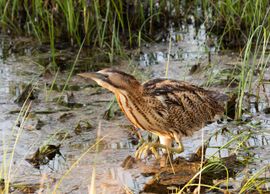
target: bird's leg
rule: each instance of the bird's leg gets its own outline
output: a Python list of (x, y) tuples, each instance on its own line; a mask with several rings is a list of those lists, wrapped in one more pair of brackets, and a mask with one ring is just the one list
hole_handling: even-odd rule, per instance
[(135, 152), (135, 156), (137, 159), (141, 158), (142, 155), (146, 156), (148, 155), (148, 151), (151, 151), (157, 159), (158, 157), (159, 159), (159, 154), (156, 148), (156, 146), (152, 146), (152, 144), (158, 144), (157, 141), (158, 139), (155, 140), (155, 143), (153, 143), (151, 142), (153, 137), (152, 135), (148, 136), (147, 140), (146, 140), (142, 138), (141, 138), (137, 147), (137, 151)]
[(160, 167), (164, 167), (168, 165), (170, 163), (171, 163), (173, 156), (171, 152), (170, 152), (168, 148), (171, 148), (172, 146), (172, 142), (171, 138), (168, 138), (160, 136), (160, 138), (159, 136), (160, 142), (161, 144), (166, 146), (166, 149), (164, 149), (164, 153), (161, 158), (160, 161)]
[(156, 158), (160, 158), (158, 153), (157, 148), (161, 148), (165, 150), (165, 152), (174, 153), (182, 153), (184, 150), (182, 142), (177, 138), (176, 140), (178, 144), (178, 146), (179, 147), (175, 148), (171, 146), (172, 142), (172, 139), (160, 136), (160, 143), (152, 142), (144, 142), (143, 145), (141, 145), (137, 151), (136, 150), (135, 156), (137, 159), (141, 158), (142, 155), (146, 155), (147, 151), (150, 150), (152, 151)]
[(148, 134), (147, 136), (147, 140), (144, 139), (140, 133), (139, 141), (137, 145), (137, 149), (138, 149), (142, 146), (147, 142), (151, 142), (152, 141), (152, 137), (151, 134)]
[(171, 146), (167, 146), (166, 150), (164, 154), (160, 160), (160, 167), (165, 167), (169, 165), (173, 165), (173, 153), (178, 153), (178, 154), (183, 152), (184, 151), (182, 142), (177, 140), (178, 139), (176, 139), (178, 146), (179, 147), (175, 148)]
[[(142, 155), (146, 156), (149, 149), (152, 153), (153, 153), (156, 158), (160, 158), (159, 155), (158, 151), (157, 150), (158, 147), (162, 146), (161, 144), (154, 142), (144, 142), (138, 149), (135, 153), (135, 157), (136, 159), (140, 159), (142, 156)], [(165, 148), (164, 146), (163, 148)]]

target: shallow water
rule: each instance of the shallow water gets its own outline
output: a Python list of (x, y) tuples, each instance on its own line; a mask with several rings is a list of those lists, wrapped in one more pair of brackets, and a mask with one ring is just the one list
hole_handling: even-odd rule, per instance
[[(103, 120), (103, 115), (113, 98), (112, 94), (105, 90), (98, 90), (77, 76), (73, 76), (69, 85), (80, 86), (78, 90), (64, 92), (65, 96), (73, 93), (75, 102), (84, 105), (79, 108), (72, 108), (59, 105), (55, 100), (61, 95), (61, 91), (49, 90), (53, 77), (38, 76), (43, 72), (43, 68), (35, 64), (31, 52), (27, 50), (16, 55), (8, 50), (11, 40), (7, 37), (1, 37), (0, 54), (0, 121), (1, 139), (0, 143), (2, 156), (0, 160), (3, 164), (8, 161), (13, 152), (13, 145), (17, 142), (12, 162), (10, 183), (22, 183), (26, 185), (37, 184), (41, 182), (45, 182), (45, 189), (38, 189), (42, 192), (52, 192), (61, 179), (63, 183), (57, 188), (60, 193), (87, 193), (94, 187), (97, 193), (124, 193), (125, 189), (138, 193), (143, 187), (149, 178), (142, 177), (138, 168), (125, 170), (120, 166), (127, 156), (134, 154), (136, 146), (133, 146), (130, 139), (130, 131), (124, 126), (130, 123), (121, 115), (117, 115), (110, 121)], [(213, 64), (219, 65), (218, 71), (228, 68), (239, 61), (237, 54), (230, 52), (221, 55), (215, 47), (215, 37), (208, 38), (203, 25), (196, 29), (191, 25), (185, 25), (181, 31), (171, 29), (171, 41), (170, 56), (168, 42), (156, 44), (145, 45), (137, 62), (140, 70), (150, 72), (151, 77), (165, 77), (166, 65), (169, 56), (168, 77), (176, 79), (185, 80), (201, 85), (207, 85), (209, 76), (213, 76), (216, 72), (206, 69)], [(248, 161), (254, 172), (269, 163), (269, 137), (270, 117), (260, 112), (253, 112), (250, 122), (242, 124), (224, 123), (220, 124), (214, 123), (197, 132), (191, 137), (183, 139), (185, 150), (180, 156), (188, 158), (201, 145), (202, 141), (212, 137), (206, 153), (207, 157), (215, 156), (224, 157), (236, 152), (243, 158), (252, 153), (255, 161)], [(10, 113), (10, 111), (17, 112), (22, 108), (13, 101), (22, 93), (24, 87), (30, 82), (36, 87), (38, 98), (32, 102), (31, 113), (21, 128), (15, 126), (19, 113)], [(41, 165), (38, 170), (24, 159), (35, 153), (38, 148), (45, 144), (61, 145), (60, 150), (63, 157), (58, 156), (46, 165)], [(238, 134), (250, 130), (250, 137), (245, 142), (247, 150), (233, 142), (229, 149), (223, 149), (217, 152), (218, 148), (224, 145)], [(75, 129), (81, 121), (87, 121), (94, 127), (90, 129), (81, 129), (78, 133)], [(62, 71), (56, 81), (57, 85), (63, 85), (68, 74)], [(229, 132), (212, 136), (217, 131), (226, 126)], [(238, 174), (235, 183), (241, 183), (245, 174), (245, 172)], [(37, 131), (36, 127), (37, 119), (45, 124)], [(103, 138), (97, 151), (95, 144), (98, 137)], [(190, 73), (190, 69), (195, 65), (200, 65), (194, 73)], [(256, 127), (248, 126), (258, 121), (262, 123)], [(221, 87), (215, 87), (222, 91), (226, 90)], [(8, 171), (2, 166), (3, 172)]]

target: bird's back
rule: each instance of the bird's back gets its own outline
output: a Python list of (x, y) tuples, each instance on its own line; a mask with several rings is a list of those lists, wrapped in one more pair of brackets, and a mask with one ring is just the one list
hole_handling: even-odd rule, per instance
[(193, 132), (202, 128), (207, 121), (213, 120), (215, 116), (223, 114), (224, 110), (222, 103), (218, 100), (225, 101), (226, 96), (218, 93), (218, 92), (209, 91), (186, 82), (174, 80), (162, 79), (155, 79), (147, 82), (143, 84), (144, 94), (146, 100), (149, 106), (154, 110), (154, 107), (159, 107), (156, 109), (162, 117), (163, 121), (159, 121), (164, 124), (163, 128), (164, 132), (167, 131), (168, 135), (172, 137), (176, 135), (181, 136), (187, 136), (192, 135)]

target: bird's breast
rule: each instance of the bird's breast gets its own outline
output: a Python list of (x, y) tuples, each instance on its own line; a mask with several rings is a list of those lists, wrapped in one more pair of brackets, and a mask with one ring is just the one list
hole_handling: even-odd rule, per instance
[(129, 95), (121, 94), (121, 93), (117, 95), (117, 100), (119, 104), (120, 107), (125, 114), (128, 119), (138, 128), (145, 128), (146, 122), (145, 124), (144, 120), (139, 112), (138, 107), (136, 107), (132, 101), (128, 96)]
[(159, 123), (154, 115), (155, 115), (150, 107), (146, 104), (144, 104), (144, 100), (139, 97), (136, 99), (135, 97), (131, 97), (128, 95), (119, 93), (116, 96), (120, 107), (132, 124), (139, 128), (149, 131), (158, 135), (162, 134), (164, 131), (160, 125), (159, 127)]

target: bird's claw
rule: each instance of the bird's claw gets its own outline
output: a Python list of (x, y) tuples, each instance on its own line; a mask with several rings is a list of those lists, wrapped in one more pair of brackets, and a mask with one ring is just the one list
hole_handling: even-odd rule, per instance
[(158, 158), (156, 159), (160, 158), (159, 154), (157, 150), (157, 148), (161, 145), (157, 143), (148, 142), (144, 142), (139, 148), (136, 152), (135, 154), (135, 158), (138, 159), (139, 159), (143, 156), (147, 156), (147, 154), (149, 150), (154, 154), (155, 158)]
[(178, 142), (178, 147), (176, 148), (172, 147), (168, 147), (162, 144), (154, 142), (145, 142), (144, 139), (141, 143), (140, 141), (140, 146), (139, 146), (137, 151), (135, 153), (135, 158), (138, 159), (142, 158), (142, 156), (145, 156), (145, 158), (148, 154), (149, 149), (152, 152), (156, 159), (160, 159), (160, 156), (157, 148), (162, 148), (160, 149), (166, 150), (167, 153), (177, 153), (179, 154), (183, 152), (184, 150), (183, 145), (181, 141)]

